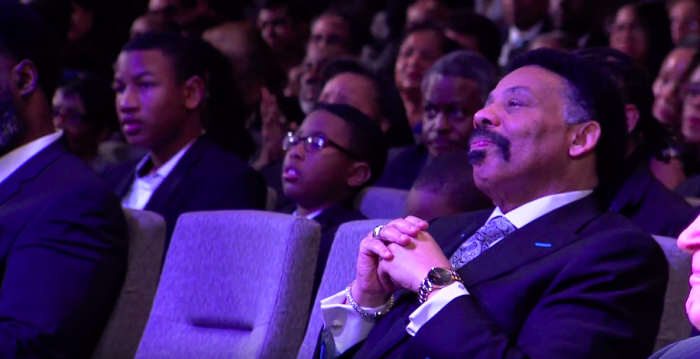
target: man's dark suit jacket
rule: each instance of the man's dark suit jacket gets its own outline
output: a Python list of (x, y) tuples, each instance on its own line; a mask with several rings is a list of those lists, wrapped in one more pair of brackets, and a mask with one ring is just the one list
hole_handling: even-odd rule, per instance
[(419, 144), (407, 148), (387, 165), (382, 175), (373, 186), (384, 187), (406, 190), (409, 190), (421, 172), (427, 161), (429, 154), (427, 149), (423, 144)]
[(662, 349), (650, 357), (649, 359), (697, 359), (700, 355), (700, 337), (694, 337), (674, 343)]
[[(414, 292), (399, 297), (395, 307), (373, 329), (365, 342), (357, 345), (342, 356), (366, 359), (387, 358), (467, 358), (480, 359), (507, 358), (566, 359), (589, 358), (645, 358), (651, 353), (661, 317), (668, 274), (668, 265), (662, 251), (652, 238), (622, 216), (602, 209), (596, 198), (590, 196), (551, 212), (519, 229), (458, 270), (470, 295), (457, 297), (434, 316), (411, 338), (406, 331), (409, 316), (419, 305)], [(463, 242), (485, 223), (492, 211), (480, 211), (436, 220), (428, 229), (449, 258)]]
[(351, 200), (346, 203), (341, 203), (327, 209), (313, 219), (321, 225), (321, 239), (318, 259), (315, 273), (312, 300), (315, 296), (320, 285), (322, 277), (326, 264), (337, 230), (342, 224), (353, 221), (364, 220), (368, 219), (361, 213), (353, 209)]
[(126, 224), (119, 201), (109, 189), (87, 165), (69, 153), (64, 144), (60, 140), (47, 147), (21, 166), (0, 185), (0, 274), (3, 278), (0, 293), (0, 358), (89, 358), (98, 341), (120, 291), (126, 270), (127, 251), (126, 242), (127, 235)]
[[(198, 211), (231, 210), (254, 209), (265, 210), (267, 191), (264, 179), (247, 164), (234, 154), (227, 152), (205, 139), (200, 138), (191, 146), (172, 171), (163, 181), (153, 194), (144, 209), (158, 213), (165, 218), (167, 230), (166, 245), (166, 253), (179, 216), (184, 213)], [(121, 199), (125, 197), (134, 182), (137, 162), (124, 165), (105, 176)]]
[(646, 232), (653, 235), (660, 235), (677, 238), (680, 234), (698, 216), (698, 210), (689, 205), (683, 198), (668, 189), (653, 176), (646, 166), (641, 166), (630, 175), (617, 194), (612, 202), (610, 209), (625, 216)]

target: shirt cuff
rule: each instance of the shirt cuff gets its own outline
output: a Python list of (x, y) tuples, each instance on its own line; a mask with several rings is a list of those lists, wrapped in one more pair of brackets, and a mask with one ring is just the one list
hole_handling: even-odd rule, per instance
[(409, 317), (410, 322), (406, 328), (408, 335), (415, 336), (422, 326), (426, 323), (449, 303), (456, 298), (465, 295), (469, 295), (469, 293), (461, 282), (455, 282), (441, 289), (413, 312)]
[[(365, 339), (374, 326), (376, 322), (364, 318), (349, 304), (344, 304), (346, 299), (346, 292), (343, 290), (337, 294), (322, 300), (321, 301), (321, 309), (325, 328), (329, 330), (334, 340), (336, 349), (336, 356), (340, 355)], [(388, 303), (380, 307), (374, 308), (361, 307), (370, 314), (386, 310)]]

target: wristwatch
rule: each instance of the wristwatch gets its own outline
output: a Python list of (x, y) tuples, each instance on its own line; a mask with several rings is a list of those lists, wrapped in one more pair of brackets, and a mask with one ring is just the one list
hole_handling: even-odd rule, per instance
[(425, 279), (421, 283), (419, 290), (419, 300), (421, 304), (425, 302), (430, 292), (436, 289), (445, 287), (455, 282), (462, 282), (461, 277), (453, 270), (437, 267), (432, 267)]

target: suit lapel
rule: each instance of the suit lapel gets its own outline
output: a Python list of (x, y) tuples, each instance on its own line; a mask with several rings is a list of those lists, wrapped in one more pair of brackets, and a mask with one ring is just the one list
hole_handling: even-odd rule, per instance
[(33, 180), (48, 166), (57, 160), (62, 156), (68, 154), (64, 144), (64, 136), (39, 152), (20, 167), (4, 181), (0, 185), (0, 206), (13, 196), (20, 191), (23, 183)]
[(478, 284), (506, 273), (549, 254), (573, 242), (578, 238), (576, 234), (580, 229), (592, 220), (604, 213), (595, 194), (553, 211), (517, 230), (467, 264), (458, 271), (468, 289)]
[(191, 168), (196, 165), (209, 147), (208, 143), (200, 137), (185, 154), (172, 171), (163, 181), (158, 187), (151, 197), (144, 210), (162, 213), (170, 200), (177, 192), (178, 187), (191, 173)]
[(136, 175), (136, 171), (135, 167), (125, 176), (123, 176), (122, 180), (116, 185), (115, 191), (117, 196), (120, 200), (124, 198), (133, 184)]
[(352, 205), (348, 200), (337, 204), (321, 212), (314, 220), (320, 224), (322, 232), (343, 223), (353, 220), (359, 220), (364, 219), (352, 209)]

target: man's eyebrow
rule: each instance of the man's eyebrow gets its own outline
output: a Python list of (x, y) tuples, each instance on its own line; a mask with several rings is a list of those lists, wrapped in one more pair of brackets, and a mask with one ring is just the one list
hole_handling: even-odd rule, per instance
[(137, 73), (134, 77), (134, 78), (139, 79), (154, 74), (150, 71), (143, 71), (139, 73)]
[(530, 88), (526, 86), (515, 86), (509, 88), (504, 91), (505, 94), (517, 94), (530, 95), (530, 96), (533, 94)]

